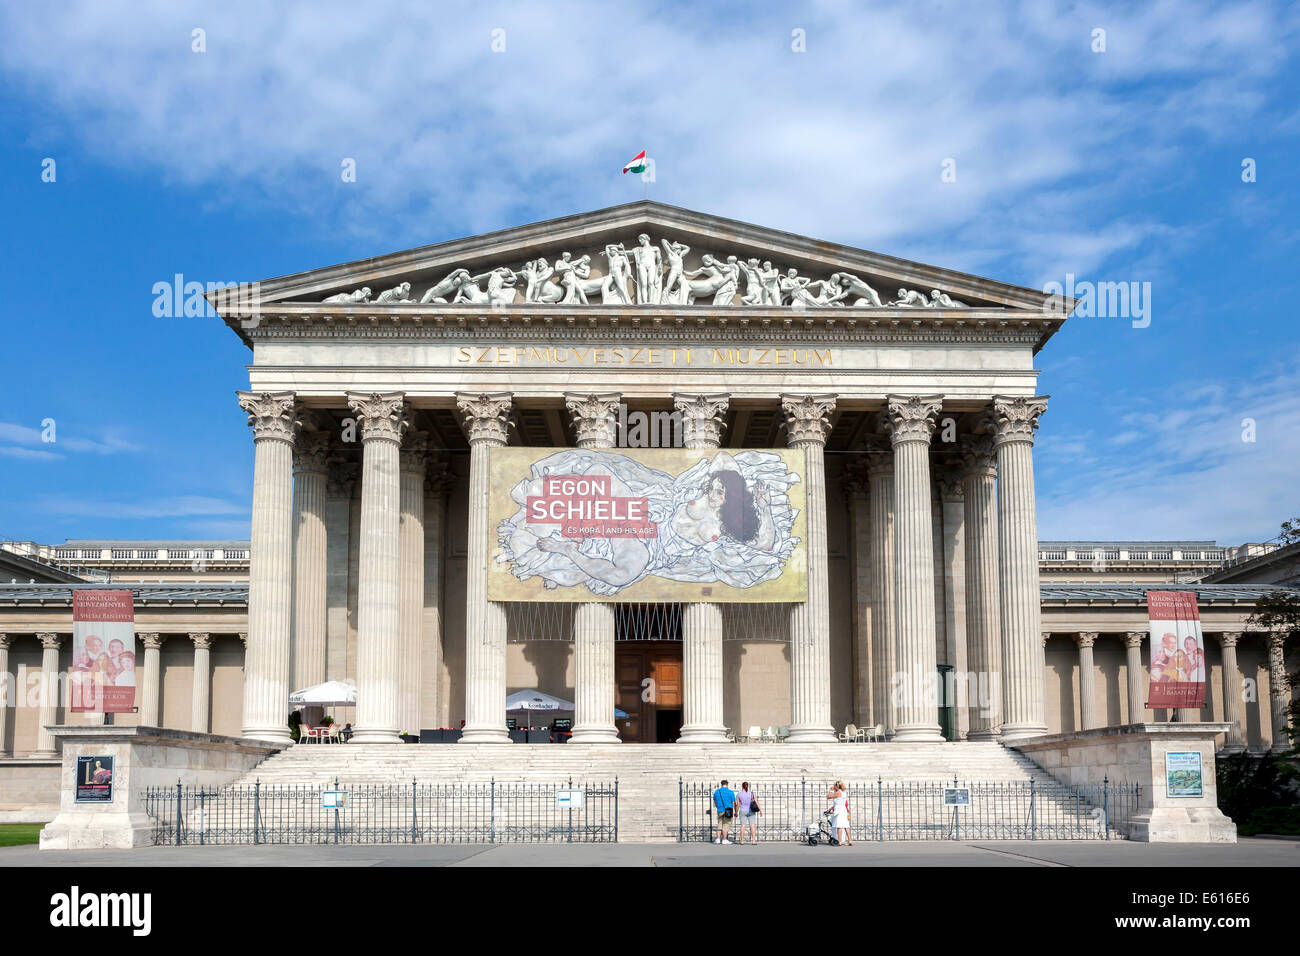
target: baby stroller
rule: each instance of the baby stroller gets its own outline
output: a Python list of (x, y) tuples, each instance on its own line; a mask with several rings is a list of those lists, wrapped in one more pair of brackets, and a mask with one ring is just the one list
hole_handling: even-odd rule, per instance
[(838, 847), (839, 843), (832, 826), (833, 813), (830, 809), (822, 813), (817, 824), (807, 824), (807, 843), (810, 847), (822, 844)]

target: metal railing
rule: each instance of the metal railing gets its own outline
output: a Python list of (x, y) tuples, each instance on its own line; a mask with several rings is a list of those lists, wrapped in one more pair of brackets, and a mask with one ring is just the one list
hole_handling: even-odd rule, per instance
[[(874, 782), (846, 784), (852, 840), (874, 841), (941, 840), (1105, 840), (1126, 838), (1131, 822), (1140, 805), (1140, 784), (1111, 784), (1106, 778), (1101, 785), (1073, 786), (1057, 783), (1025, 782), (886, 782), (879, 778)], [(811, 831), (822, 831), (832, 781), (801, 779), (797, 781), (760, 781), (750, 784), (761, 810), (757, 817), (756, 834), (761, 842), (806, 842)], [(717, 783), (679, 780), (679, 842), (709, 842), (718, 834), (712, 795)], [(969, 789), (969, 805), (945, 805), (945, 790)], [(731, 840), (738, 839), (739, 819), (732, 819)]]
[[(566, 843), (616, 843), (618, 831), (618, 778), (611, 783), (537, 783), (507, 782), (428, 784), (412, 779), (409, 785), (385, 784), (314, 786), (260, 785), (214, 788), (176, 786), (147, 788), (144, 794), (146, 814), (152, 819), (154, 845), (357, 844), (423, 843), (428, 844)], [(582, 791), (581, 807), (560, 805), (558, 799), (560, 790)], [(326, 807), (326, 795), (345, 793), (346, 806)]]

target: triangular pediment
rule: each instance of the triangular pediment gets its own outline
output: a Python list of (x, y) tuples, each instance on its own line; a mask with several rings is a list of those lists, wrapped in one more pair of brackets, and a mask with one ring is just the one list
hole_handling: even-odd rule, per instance
[(395, 308), (454, 306), (734, 306), (760, 308), (966, 309), (1043, 310), (1049, 298), (1041, 291), (653, 202), (643, 201), (257, 282), (259, 303), (318, 304), (332, 308), (391, 306)]

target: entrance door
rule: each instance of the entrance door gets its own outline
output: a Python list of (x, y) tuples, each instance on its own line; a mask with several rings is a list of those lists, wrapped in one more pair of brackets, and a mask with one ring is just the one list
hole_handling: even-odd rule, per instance
[(683, 667), (681, 642), (673, 641), (623, 641), (616, 643), (617, 706), (629, 715), (616, 721), (623, 742), (648, 742), (671, 743), (679, 737), (682, 720)]

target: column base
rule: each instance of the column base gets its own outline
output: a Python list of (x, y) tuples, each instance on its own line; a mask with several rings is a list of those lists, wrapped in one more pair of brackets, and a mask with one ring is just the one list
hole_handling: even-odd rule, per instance
[(348, 743), (371, 744), (399, 744), (403, 742), (396, 731), (375, 729), (356, 729)]
[(579, 727), (573, 730), (567, 744), (569, 746), (576, 744), (621, 744), (621, 740), (615, 728), (593, 727), (583, 728)]
[(937, 725), (924, 725), (908, 726), (897, 727), (894, 740), (903, 743), (922, 742), (946, 742)]
[(287, 746), (293, 743), (289, 730), (285, 728), (243, 728), (240, 735), (244, 738), (265, 741), (271, 743), (282, 744)]
[(1046, 726), (1021, 724), (1003, 724), (1000, 739), (1005, 742), (1047, 735)]
[(53, 750), (37, 750), (29, 753), (27, 756), (32, 759), (57, 759), (59, 755), (57, 751)]
[(997, 741), (1002, 738), (1000, 730), (971, 730), (968, 734), (966, 739), (973, 742), (986, 741)]
[(682, 726), (677, 743), (728, 743), (724, 728), (713, 726), (696, 726), (692, 727)]
[(834, 727), (798, 726), (791, 726), (789, 736), (785, 742), (792, 743), (834, 743), (838, 740)]
[(467, 727), (462, 730), (462, 737), (456, 742), (462, 744), (509, 744), (513, 743), (506, 728), (502, 727), (498, 728), (494, 727), (471, 728)]

